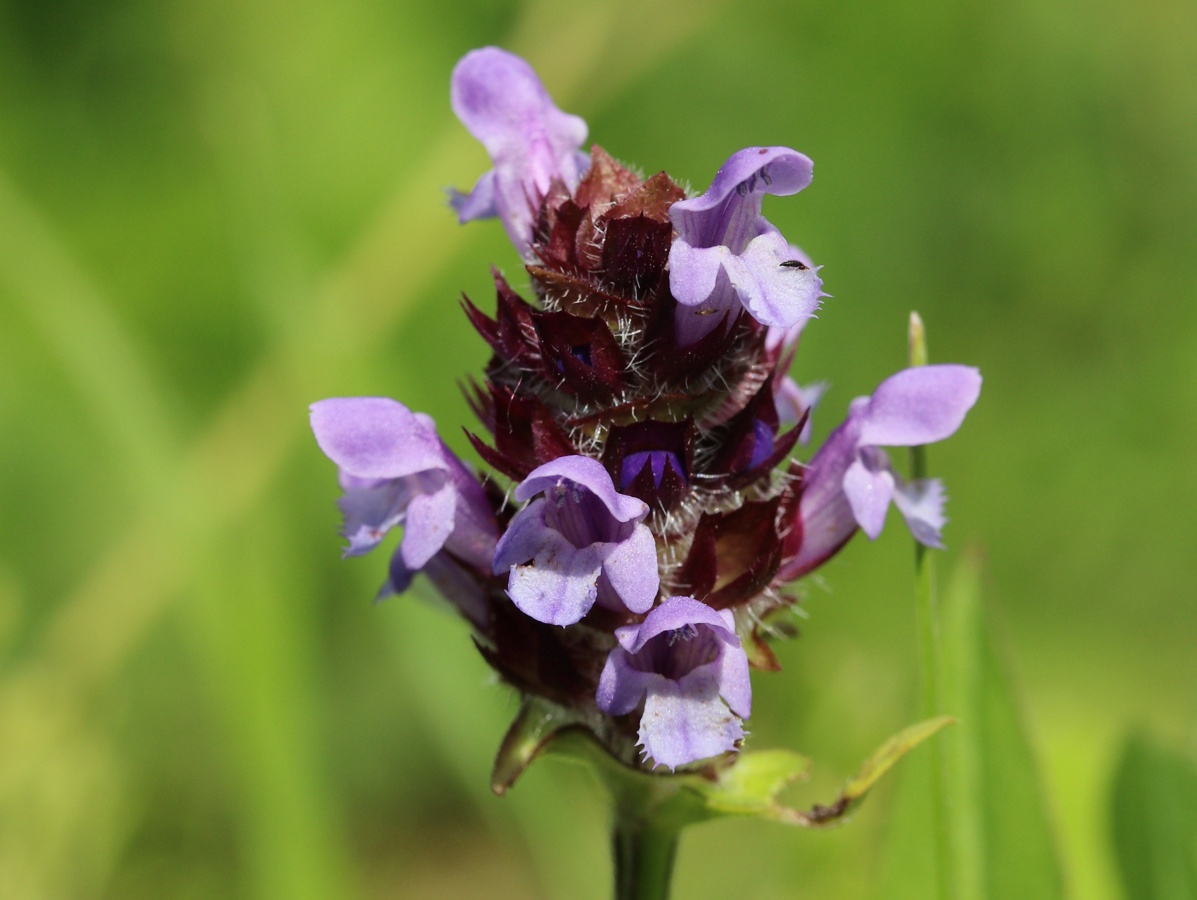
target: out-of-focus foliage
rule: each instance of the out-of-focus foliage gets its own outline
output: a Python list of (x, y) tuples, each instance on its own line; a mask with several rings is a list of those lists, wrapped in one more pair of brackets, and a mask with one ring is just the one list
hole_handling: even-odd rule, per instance
[(1044, 788), (1035, 750), (1028, 737), (1021, 709), (1021, 696), (1009, 673), (999, 630), (984, 609), (977, 560), (965, 559), (957, 568), (944, 595), (942, 637), (947, 691), (944, 705), (960, 718), (959, 726), (948, 736), (948, 778), (951, 801), (950, 809), (953, 897), (963, 900), (1053, 900), (1064, 893), (1053, 826), (1045, 804)]
[[(851, 400), (903, 364), (906, 314), (917, 307), (929, 327), (932, 360), (978, 364), (987, 379), (981, 401), (961, 433), (929, 455), (951, 491), (949, 545), (979, 544), (1036, 756), (1068, 894), (1089, 900), (1119, 897), (1121, 882), (1108, 831), (1108, 796), (1124, 733), (1138, 722), (1169, 745), (1192, 746), (1195, 718), (1197, 447), (1197, 167), (1197, 7), (1177, 0), (1125, 4), (1016, 0), (1003, 4), (778, 2), (548, 3), (201, 0), (44, 3), (0, 0), (0, 897), (604, 897), (608, 883), (603, 799), (581, 771), (539, 763), (500, 801), (486, 790), (493, 751), (516, 709), (450, 615), (415, 595), (371, 605), (385, 559), (338, 560), (334, 473), (306, 433), (306, 404), (325, 396), (387, 393), (435, 416), (451, 446), (469, 456), (460, 428), (470, 417), (456, 386), (486, 359), (456, 306), (462, 290), (485, 307), (492, 261), (519, 284), (517, 262), (497, 224), (456, 227), (440, 189), (469, 186), (488, 163), (448, 111), (448, 72), (469, 47), (498, 42), (530, 58), (559, 102), (617, 157), (703, 186), (730, 152), (751, 144), (790, 144), (816, 160), (815, 185), (797, 197), (771, 201), (766, 215), (821, 263), (831, 300), (806, 333), (795, 376), (833, 382), (814, 424), (825, 435)], [(756, 677), (751, 746), (796, 748), (816, 761), (800, 797), (832, 797), (873, 746), (916, 718), (910, 544), (895, 523), (874, 547), (859, 537), (805, 592), (802, 637), (778, 646), (784, 672)], [(815, 834), (730, 819), (693, 828), (680, 849), (676, 896), (880, 898), (888, 846), (927, 833), (925, 811), (883, 784), (847, 827)], [(1122, 871), (1144, 851), (1122, 841)], [(917, 781), (919, 750), (898, 772)]]
[(1134, 733), (1126, 742), (1114, 781), (1110, 808), (1113, 839), (1127, 897), (1131, 900), (1162, 900), (1197, 896), (1197, 768), (1190, 759), (1163, 748), (1146, 736)]
[(969, 554), (954, 571), (943, 597), (940, 632), (946, 707), (958, 717), (957, 725), (945, 735), (946, 749), (943, 779), (949, 791), (947, 865), (937, 866), (929, 833), (908, 827), (927, 812), (932, 767), (917, 764), (908, 771), (896, 801), (887, 843), (879, 896), (892, 900), (915, 900), (928, 895), (940, 872), (949, 886), (942, 895), (958, 900), (1053, 900), (1065, 894), (1056, 841), (1036, 752), (1027, 733), (1018, 687), (1009, 670), (1002, 633), (983, 601), (978, 560)]

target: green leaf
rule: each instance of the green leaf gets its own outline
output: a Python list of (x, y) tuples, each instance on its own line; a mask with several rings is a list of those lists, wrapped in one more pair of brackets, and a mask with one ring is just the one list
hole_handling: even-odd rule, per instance
[[(491, 784), (492, 791), (499, 796), (504, 795), (538, 756), (543, 752), (562, 730), (579, 726), (579, 720), (567, 710), (541, 698), (528, 696), (523, 699), (519, 713), (508, 730), (501, 744), (492, 769)], [(567, 744), (558, 748), (559, 752), (570, 753)]]
[(704, 796), (707, 808), (715, 815), (755, 815), (785, 821), (789, 810), (777, 803), (781, 792), (790, 785), (806, 778), (810, 763), (808, 758), (792, 751), (775, 749), (745, 753), (732, 767), (723, 772), (717, 782), (701, 786), (698, 790)]
[(805, 777), (809, 764), (808, 758), (786, 750), (767, 750), (742, 753), (694, 772), (658, 774), (624, 765), (609, 755), (585, 728), (572, 725), (544, 733), (537, 752), (550, 752), (589, 766), (609, 790), (617, 807), (625, 811), (634, 811), (664, 828), (678, 830), (689, 824), (726, 816), (756, 815), (793, 824), (807, 824), (794, 819), (803, 815), (778, 803), (779, 794), (789, 785)]
[(960, 725), (949, 738), (948, 768), (951, 809), (952, 865), (958, 892), (961, 899), (980, 898), (987, 900), (1054, 900), (1062, 895), (1062, 879), (1052, 830), (1045, 806), (1037, 764), (1025, 726), (1020, 706), (994, 632), (982, 606), (977, 563), (967, 559), (960, 564), (944, 598), (942, 635), (946, 680), (945, 707), (959, 717)]
[(956, 722), (951, 716), (940, 716), (908, 727), (889, 739), (865, 762), (857, 776), (851, 780), (841, 796), (841, 800), (850, 808), (857, 806), (877, 782), (908, 752), (947, 726)]
[(1113, 782), (1111, 804), (1113, 841), (1128, 900), (1188, 900), (1197, 896), (1197, 770), (1191, 761), (1159, 746), (1143, 734), (1132, 734), (1127, 739)]
[(871, 789), (902, 756), (953, 721), (948, 716), (913, 725), (888, 740), (872, 755), (831, 804), (815, 804), (808, 812), (781, 803), (780, 796), (787, 787), (805, 778), (810, 760), (792, 751), (777, 749), (745, 752), (695, 772), (675, 774), (656, 774), (623, 765), (608, 755), (585, 729), (568, 721), (555, 728), (534, 710), (525, 709), (512, 729), (496, 767), (496, 783), (511, 784), (497, 773), (519, 773), (541, 752), (550, 752), (592, 766), (621, 809), (634, 810), (664, 827), (679, 829), (689, 824), (729, 816), (757, 816), (793, 826), (822, 827), (839, 822), (859, 805)]

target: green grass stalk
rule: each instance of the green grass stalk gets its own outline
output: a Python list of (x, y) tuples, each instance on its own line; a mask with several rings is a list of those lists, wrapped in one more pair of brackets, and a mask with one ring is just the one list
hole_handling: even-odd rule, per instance
[[(929, 719), (942, 714), (943, 670), (939, 644), (938, 597), (934, 557), (927, 547), (915, 541), (915, 611), (919, 648), (921, 684), (920, 712), (922, 719)], [(950, 827), (950, 816), (944, 743), (940, 740), (931, 740), (929, 744), (931, 784), (931, 815), (938, 898), (952, 900), (956, 897)], [(909, 328), (909, 356), (911, 366), (927, 365), (928, 360), (925, 328), (917, 312), (911, 312)], [(911, 478), (915, 480), (927, 477), (926, 447), (915, 446), (910, 449)]]

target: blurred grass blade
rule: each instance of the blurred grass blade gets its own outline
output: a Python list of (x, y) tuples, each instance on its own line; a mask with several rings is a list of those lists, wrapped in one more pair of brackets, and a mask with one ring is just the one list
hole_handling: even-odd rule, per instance
[(262, 509), (254, 525), (224, 535), (203, 568), (186, 609), (195, 652), (206, 677), (213, 707), (223, 726), (228, 757), (238, 782), (234, 799), (245, 898), (304, 900), (351, 900), (358, 895), (352, 879), (346, 838), (318, 756), (319, 697), (312, 648), (317, 639), (311, 609), (293, 602), (302, 593), (285, 561), (292, 535), (271, 510)]
[(1160, 746), (1143, 734), (1133, 734), (1128, 737), (1113, 781), (1111, 801), (1112, 834), (1116, 856), (1128, 900), (1188, 900), (1197, 896), (1197, 769), (1191, 761)]
[(173, 396), (164, 388), (165, 378), (151, 365), (145, 351), (102, 290), (94, 284), (84, 267), (48, 219), (10, 183), (7, 173), (0, 168), (0, 293), (9, 294), (32, 324), (82, 399), (96, 433), (110, 442), (114, 458), (119, 461), (130, 490), (139, 493), (165, 485), (167, 464), (178, 450), (179, 430)]
[(1053, 900), (1062, 896), (1063, 884), (1052, 830), (1045, 806), (1037, 763), (1024, 724), (1020, 706), (996, 640), (982, 607), (977, 561), (966, 558), (958, 567), (944, 599), (943, 640), (947, 708), (959, 716), (960, 724), (949, 738), (949, 776), (953, 800), (951, 807), (954, 863), (959, 898), (994, 900)]

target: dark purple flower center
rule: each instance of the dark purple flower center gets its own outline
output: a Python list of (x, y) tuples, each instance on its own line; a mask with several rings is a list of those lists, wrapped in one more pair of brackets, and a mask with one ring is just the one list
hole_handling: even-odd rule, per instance
[(634, 523), (621, 523), (614, 518), (605, 504), (593, 491), (568, 479), (561, 478), (546, 494), (548, 501), (545, 510), (545, 521), (547, 525), (557, 531), (576, 547), (581, 548), (595, 543), (619, 541), (625, 539), (634, 527)]
[(640, 651), (628, 657), (631, 666), (640, 671), (658, 674), (671, 680), (680, 680), (701, 666), (714, 662), (719, 658), (722, 642), (710, 627), (687, 624), (675, 629), (666, 631), (650, 639)]
[(773, 452), (775, 446), (774, 439), (774, 431), (763, 421), (758, 419), (753, 422), (753, 448), (748, 469), (753, 469), (764, 462)]
[(690, 622), (678, 628), (666, 632), (668, 642), (671, 647), (675, 645), (680, 641), (689, 641), (698, 636), (698, 627)]
[(628, 492), (633, 482), (646, 466), (650, 466), (655, 488), (660, 488), (664, 479), (667, 465), (672, 469), (684, 486), (687, 482), (683, 463), (676, 453), (663, 450), (645, 450), (627, 454), (623, 459), (620, 472), (620, 491)]
[[(569, 345), (568, 350), (570, 355), (589, 368), (593, 368), (594, 366), (591, 344), (578, 344), (576, 345)], [(560, 358), (552, 359), (552, 364), (557, 372), (562, 373), (565, 371), (565, 364)]]

